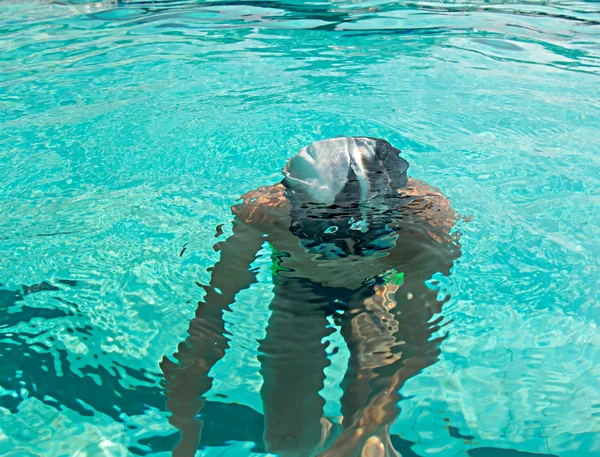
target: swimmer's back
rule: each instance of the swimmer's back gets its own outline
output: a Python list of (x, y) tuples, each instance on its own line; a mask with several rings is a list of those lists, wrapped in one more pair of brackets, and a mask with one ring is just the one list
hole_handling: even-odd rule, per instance
[(432, 256), (446, 255), (447, 246), (455, 241), (451, 231), (458, 217), (440, 190), (421, 181), (409, 178), (406, 188), (400, 189), (400, 194), (406, 198), (407, 203), (398, 214), (398, 218), (388, 225), (394, 231), (395, 247), (370, 256), (349, 254), (335, 259), (328, 259), (310, 254), (300, 246), (300, 241), (290, 230), (292, 206), (286, 196), (286, 188), (280, 183), (269, 186), (264, 186), (242, 195), (242, 202), (232, 207), (232, 211), (242, 223), (254, 226), (259, 234), (265, 235), (274, 250), (286, 253), (277, 259), (280, 268), (278, 274), (282, 276), (305, 278), (326, 286), (356, 289), (362, 286), (366, 278), (381, 274), (390, 268), (413, 269), (424, 270), (431, 261)]
[[(285, 186), (281, 183), (268, 186), (262, 186), (241, 196), (243, 202), (233, 206), (232, 211), (240, 220), (247, 224), (267, 225), (274, 224), (279, 225), (289, 223), (290, 217), (291, 204), (287, 198)], [(403, 195), (412, 200), (409, 206), (419, 216), (419, 220), (426, 223), (434, 235), (441, 236), (448, 236), (452, 228), (458, 219), (458, 215), (451, 207), (449, 201), (439, 189), (415, 178), (409, 178), (407, 187), (398, 191)]]

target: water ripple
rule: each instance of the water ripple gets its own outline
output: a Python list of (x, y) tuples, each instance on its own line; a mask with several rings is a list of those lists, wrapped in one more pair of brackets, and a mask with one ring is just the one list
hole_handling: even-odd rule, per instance
[[(599, 238), (600, 14), (597, 1), (511, 1), (401, 2), (386, 0), (354, 1), (25, 1), (0, 3), (0, 312), (0, 455), (167, 455), (179, 438), (169, 421), (160, 362), (183, 341), (218, 254), (212, 248), (216, 226), (229, 235), (230, 208), (244, 192), (277, 181), (286, 159), (311, 141), (343, 134), (383, 137), (402, 149), (413, 175), (440, 187), (460, 213), (474, 217), (460, 226), (462, 253), (447, 281), (431, 282), (451, 295), (429, 330), (440, 352), (437, 360), (403, 385), (400, 418), (391, 426), (391, 444), (403, 455), (554, 455), (580, 457), (596, 455), (600, 424), (599, 347), (600, 257)], [(265, 452), (259, 341), (264, 337), (272, 286), (270, 253), (264, 249), (253, 266), (260, 282), (240, 295), (224, 318), (231, 347), (214, 369), (215, 381), (206, 394), (204, 444), (207, 455), (255, 455)], [(332, 320), (326, 337), (328, 365), (321, 395), (332, 435), (338, 431), (343, 378), (350, 353)]]

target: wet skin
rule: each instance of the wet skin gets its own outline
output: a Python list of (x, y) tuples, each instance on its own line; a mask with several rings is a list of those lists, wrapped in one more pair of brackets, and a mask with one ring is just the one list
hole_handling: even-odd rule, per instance
[[(180, 344), (172, 362), (165, 357), (161, 364), (166, 380), (167, 407), (172, 413), (170, 421), (182, 434), (173, 452), (174, 456), (193, 456), (200, 441), (203, 422), (199, 414), (205, 403), (203, 396), (213, 384), (208, 372), (223, 356), (228, 346), (223, 313), (234, 302), (236, 294), (256, 282), (255, 272), (249, 267), (264, 243), (269, 243), (274, 253), (273, 299), (269, 306), (271, 313), (264, 338), (259, 348), (263, 384), (261, 390), (265, 420), (265, 442), (267, 451), (286, 457), (357, 457), (397, 456), (390, 442), (389, 429), (399, 414), (400, 390), (406, 381), (437, 360), (441, 338), (432, 338), (442, 320), (441, 313), (444, 301), (426, 283), (435, 273), (449, 275), (454, 262), (460, 255), (459, 235), (451, 230), (459, 218), (440, 191), (414, 179), (409, 179), (407, 187), (397, 191), (404, 197), (391, 225), (394, 242), (383, 252), (366, 257), (351, 254), (339, 259), (321, 260), (307, 253), (290, 230), (290, 205), (283, 184), (259, 188), (242, 196), (243, 202), (233, 207), (233, 235), (214, 247), (220, 251), (220, 259), (211, 270), (211, 280), (190, 324), (188, 338)], [(347, 372), (342, 383), (341, 424), (337, 428), (323, 416), (324, 401), (318, 392), (323, 388), (326, 368), (329, 364), (324, 339), (334, 331), (326, 320), (332, 315), (350, 352)]]

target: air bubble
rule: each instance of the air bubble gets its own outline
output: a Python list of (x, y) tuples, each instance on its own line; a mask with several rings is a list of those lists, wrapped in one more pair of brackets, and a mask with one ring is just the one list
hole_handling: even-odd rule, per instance
[(363, 230), (366, 226), (366, 225), (365, 221), (361, 220), (353, 223), (352, 224), (350, 227), (351, 230), (363, 231)]

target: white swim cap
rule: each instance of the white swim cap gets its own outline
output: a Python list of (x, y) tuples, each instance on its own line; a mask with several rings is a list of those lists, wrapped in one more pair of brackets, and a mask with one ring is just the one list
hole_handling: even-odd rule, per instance
[(332, 206), (340, 198), (347, 203), (349, 199), (355, 203), (366, 202), (378, 194), (394, 192), (406, 185), (406, 171), (409, 163), (399, 157), (400, 151), (383, 140), (364, 137), (340, 137), (315, 142), (299, 151), (297, 155), (290, 159), (283, 171), (285, 178), (284, 182), (286, 186), (302, 196), (303, 200)]

